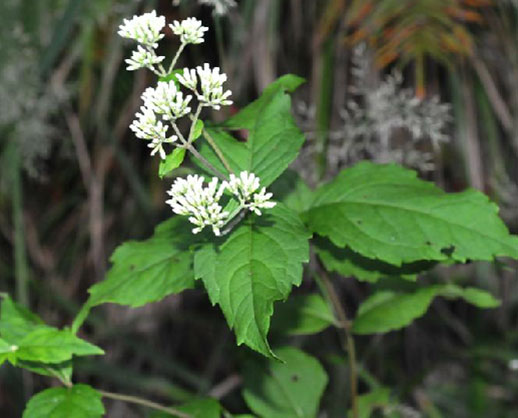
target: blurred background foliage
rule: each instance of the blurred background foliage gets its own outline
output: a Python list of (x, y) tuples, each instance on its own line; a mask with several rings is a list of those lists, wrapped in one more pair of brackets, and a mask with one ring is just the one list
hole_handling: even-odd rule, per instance
[[(206, 44), (188, 49), (180, 66), (194, 66), (206, 61), (219, 65), (228, 74), (236, 111), (280, 75), (290, 72), (306, 77), (308, 83), (296, 93), (294, 111), (309, 140), (294, 168), (313, 186), (359, 160), (394, 161), (413, 168), (451, 192), (471, 186), (485, 191), (501, 208), (501, 215), (514, 233), (518, 233), (518, 2), (511, 0), (253, 0), (230, 1), (160, 0), (1, 0), (0, 17), (0, 290), (11, 293), (57, 327), (68, 324), (86, 298), (86, 288), (104, 277), (111, 251), (124, 240), (148, 237), (156, 223), (170, 215), (163, 201), (169, 182), (157, 179), (157, 160), (149, 158), (147, 148), (127, 130), (144, 89), (155, 80), (144, 71), (129, 74), (123, 67), (130, 48), (115, 32), (123, 18), (154, 7), (169, 20), (197, 16), (211, 29)], [(357, 339), (361, 377), (360, 389), (389, 387), (391, 406), (379, 410), (377, 416), (428, 417), (518, 417), (518, 290), (516, 265), (481, 263), (446, 269), (436, 269), (419, 279), (427, 282), (450, 281), (487, 288), (503, 301), (500, 309), (477, 311), (461, 302), (435, 301), (427, 315), (403, 331)], [(201, 292), (190, 291), (138, 310), (109, 306), (94, 311), (84, 332), (108, 353), (106, 358), (82, 360), (77, 367), (77, 380), (174, 404), (204, 394), (219, 398), (231, 412), (245, 409), (240, 394), (242, 360), (250, 354), (237, 347), (222, 317)], [(331, 329), (311, 338), (299, 337), (286, 340), (320, 357), (332, 379), (324, 401), (329, 417), (346, 417), (347, 366), (336, 335)], [(48, 381), (4, 366), (0, 370), (0, 417), (18, 417), (30, 394), (48, 385)], [(335, 276), (335, 281), (350, 315), (376, 285)], [(107, 405), (109, 418), (147, 416), (146, 412), (115, 401)], [(170, 54), (177, 46), (171, 33), (162, 53)], [(299, 293), (316, 288), (308, 277)]]

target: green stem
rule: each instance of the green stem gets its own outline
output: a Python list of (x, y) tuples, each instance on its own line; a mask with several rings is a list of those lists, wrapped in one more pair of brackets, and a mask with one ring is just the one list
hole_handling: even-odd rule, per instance
[(13, 167), (13, 187), (12, 202), (13, 214), (14, 236), (14, 258), (16, 282), (16, 296), (18, 301), (23, 305), (28, 306), (29, 299), (28, 292), (28, 268), (24, 235), (23, 212), (23, 188), (22, 177), (21, 156), (18, 144), (14, 144)]
[(182, 144), (182, 147), (186, 149), (190, 152), (201, 162), (205, 165), (207, 169), (208, 169), (221, 180), (227, 180), (227, 177), (222, 173), (215, 167), (204, 157), (190, 144), (187, 142), (175, 123), (171, 123), (172, 126), (179, 139)]
[(203, 135), (218, 157), (228, 172), (229, 173), (233, 173), (233, 171), (230, 166), (228, 162), (210, 134), (208, 132), (206, 129), (203, 129)]
[(182, 43), (179, 48), (173, 59), (171, 63), (168, 71), (166, 75), (169, 75), (173, 71), (176, 64), (178, 60), (186, 45), (185, 43)]
[(135, 404), (140, 405), (157, 410), (170, 414), (176, 417), (183, 418), (191, 418), (191, 415), (182, 412), (176, 409), (171, 407), (167, 407), (157, 403), (141, 398), (129, 395), (120, 394), (98, 390), (99, 393), (104, 397), (112, 399)]
[(325, 288), (326, 298), (338, 319), (340, 326), (344, 333), (343, 349), (348, 355), (350, 374), (349, 373), (352, 416), (354, 418), (359, 418), (358, 399), (358, 375), (356, 361), (356, 353), (354, 341), (351, 330), (351, 323), (348, 319), (346, 313), (334, 288), (326, 272), (322, 269), (320, 277)]

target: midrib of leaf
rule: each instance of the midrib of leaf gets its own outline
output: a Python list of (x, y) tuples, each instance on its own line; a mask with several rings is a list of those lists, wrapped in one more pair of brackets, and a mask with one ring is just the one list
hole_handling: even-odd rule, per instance
[[(400, 209), (412, 213), (428, 216), (436, 220), (441, 221), (449, 225), (457, 227), (468, 231), (492, 240), (513, 250), (514, 248), (509, 246), (506, 242), (501, 241), (493, 236), (485, 234), (475, 229), (471, 229), (464, 225), (455, 223), (426, 211), (422, 211), (414, 208), (409, 208), (404, 206), (392, 205), (388, 203), (375, 203), (359, 200), (347, 200), (347, 201), (328, 203), (316, 206), (315, 209), (336, 206), (336, 205), (340, 206), (352, 203), (376, 207), (386, 207)], [(370, 235), (361, 229), (355, 224), (349, 220), (349, 222), (353, 225), (361, 232), (371, 238), (380, 242), (387, 243)], [(390, 242), (391, 245), (396, 245), (398, 244)]]

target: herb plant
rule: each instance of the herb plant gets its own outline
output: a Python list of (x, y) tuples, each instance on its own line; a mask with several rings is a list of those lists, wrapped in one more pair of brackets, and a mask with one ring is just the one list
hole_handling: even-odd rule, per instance
[[(312, 191), (289, 169), (305, 140), (292, 117), (290, 95), (304, 80), (294, 75), (283, 76), (268, 87), (258, 99), (221, 124), (202, 119), (204, 108), (218, 109), (231, 103), (231, 92), (225, 89), (226, 75), (206, 64), (190, 69), (176, 70), (177, 60), (187, 45), (203, 43), (206, 29), (199, 20), (191, 18), (169, 25), (173, 33), (180, 37), (180, 48), (170, 63), (157, 53), (158, 42), (164, 37), (165, 18), (153, 12), (124, 21), (118, 34), (139, 44), (127, 61), (129, 71), (148, 69), (159, 77), (157, 85), (146, 90), (142, 96), (143, 104), (130, 127), (137, 137), (147, 142), (151, 155), (160, 159), (159, 177), (169, 176), (190, 155), (198, 173), (175, 179), (168, 193), (172, 216), (156, 227), (154, 235), (145, 241), (123, 243), (111, 257), (112, 266), (105, 280), (89, 288), (89, 298), (70, 327), (61, 330), (44, 323), (39, 317), (3, 294), (0, 316), (0, 360), (35, 373), (59, 379), (64, 386), (44, 390), (29, 401), (23, 417), (92, 418), (104, 416), (103, 397), (127, 401), (159, 410), (159, 416), (200, 417), (234, 416), (215, 400), (205, 398), (172, 408), (140, 398), (104, 392), (73, 381), (73, 359), (79, 356), (102, 355), (104, 350), (76, 336), (92, 308), (107, 303), (136, 307), (160, 300), (164, 297), (203, 285), (212, 304), (219, 306), (235, 335), (237, 345), (244, 344), (256, 352), (243, 367), (243, 398), (252, 413), (261, 417), (316, 417), (328, 382), (326, 371), (317, 359), (295, 347), (280, 345), (268, 337), (272, 325), (278, 335), (311, 335), (333, 326), (343, 335), (350, 376), (350, 416), (369, 416), (374, 406), (390, 408), (393, 402), (384, 388), (375, 388), (359, 397), (354, 335), (383, 333), (403, 328), (425, 313), (435, 297), (460, 298), (480, 308), (493, 308), (500, 303), (483, 290), (443, 282), (424, 287), (415, 281), (418, 274), (437, 265), (507, 257), (518, 258), (518, 237), (511, 235), (498, 215), (498, 207), (476, 189), (450, 194), (417, 177), (416, 173), (396, 165), (377, 165), (365, 161), (343, 171), (330, 182)], [(361, 304), (354, 318), (348, 318), (330, 278), (341, 276), (372, 282), (385, 280), (392, 285), (372, 294)], [(304, 277), (317, 282), (320, 292), (289, 296), (295, 286), (300, 286)], [(246, 141), (237, 141), (231, 133), (237, 130), (249, 132)], [(179, 119), (190, 121), (185, 132), (180, 128)]]

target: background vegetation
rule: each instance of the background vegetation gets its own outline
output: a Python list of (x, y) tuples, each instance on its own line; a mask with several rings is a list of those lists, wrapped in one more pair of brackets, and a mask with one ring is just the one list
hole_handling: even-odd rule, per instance
[[(280, 75), (293, 72), (308, 79), (295, 96), (295, 112), (309, 140), (295, 168), (313, 186), (359, 160), (395, 161), (411, 167), (450, 192), (471, 186), (486, 192), (501, 208), (501, 215), (513, 233), (518, 233), (518, 4), (510, 0), (243, 0), (225, 16), (214, 15), (212, 7), (188, 0), (174, 6), (170, 0), (2, 0), (0, 12), (0, 288), (56, 326), (68, 325), (86, 298), (86, 288), (104, 277), (112, 250), (124, 240), (149, 237), (155, 224), (171, 215), (163, 200), (168, 183), (157, 178), (157, 160), (148, 158), (148, 150), (128, 129), (144, 89), (152, 80), (148, 72), (127, 73), (123, 67), (130, 48), (115, 32), (122, 19), (153, 7), (170, 20), (196, 16), (211, 28), (206, 44), (188, 50), (180, 66), (193, 66), (205, 61), (220, 65), (228, 75), (236, 111)], [(516, 265), (479, 263), (446, 270), (436, 269), (420, 278), (424, 282), (451, 281), (488, 289), (503, 302), (498, 309), (481, 311), (460, 302), (434, 301), (427, 315), (403, 331), (356, 338), (362, 381), (389, 388), (399, 415), (407, 417), (518, 417), (518, 290)], [(83, 359), (76, 368), (81, 380), (102, 388), (142, 394), (165, 403), (181, 402), (199, 394), (217, 397), (231, 411), (245, 410), (239, 395), (241, 382), (240, 363), (250, 352), (236, 346), (220, 312), (200, 292), (189, 291), (144, 308), (132, 309), (110, 306), (95, 310), (85, 329), (90, 340), (106, 349), (107, 359)], [(294, 337), (290, 343), (320, 357), (332, 380), (325, 401), (334, 417), (346, 416), (347, 368), (336, 331), (328, 330), (314, 338)], [(0, 370), (0, 416), (18, 417), (30, 395), (44, 387), (41, 379), (4, 365)], [(375, 285), (349, 280), (334, 281), (347, 310), (352, 313)], [(146, 416), (146, 412), (115, 401), (107, 405), (109, 418)], [(168, 49), (174, 50), (176, 41), (170, 35)], [(308, 280), (299, 291), (315, 285)]]

